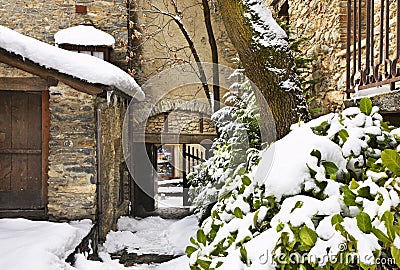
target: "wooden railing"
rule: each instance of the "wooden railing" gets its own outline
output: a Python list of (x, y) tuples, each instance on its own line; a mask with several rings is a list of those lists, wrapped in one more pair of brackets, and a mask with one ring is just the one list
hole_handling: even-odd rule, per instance
[(347, 0), (347, 31), (346, 84), (348, 96), (357, 90), (362, 90), (389, 84), (391, 90), (395, 89), (395, 82), (400, 81), (400, 68), (397, 67), (400, 53), (400, 22), (399, 18), (400, 10), (399, 0), (394, 1), (384, 0)]

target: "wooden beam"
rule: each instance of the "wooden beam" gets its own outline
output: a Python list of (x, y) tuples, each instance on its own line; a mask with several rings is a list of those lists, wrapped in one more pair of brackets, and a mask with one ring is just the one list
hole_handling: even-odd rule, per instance
[(27, 59), (24, 59), (20, 56), (9, 52), (3, 49), (0, 49), (0, 62), (4, 63), (13, 67), (18, 68), (22, 70), (40, 77), (46, 80), (49, 78), (53, 78), (66, 84), (79, 91), (94, 95), (101, 93), (103, 85), (99, 84), (91, 84), (69, 75), (61, 73), (53, 69), (49, 69), (45, 68), (34, 62)]
[(199, 144), (206, 139), (211, 140), (217, 138), (217, 134), (209, 133), (196, 134), (162, 133), (146, 133), (145, 135), (142, 133), (133, 133), (133, 139), (132, 137), (133, 142), (141, 142), (152, 143), (161, 144), (159, 143), (173, 144), (177, 143), (182, 144)]
[(37, 77), (0, 77), (0, 91), (13, 91), (11, 90), (20, 91), (44, 91), (48, 90), (49, 86), (56, 86), (58, 82), (58, 81), (53, 79), (53, 80), (49, 79), (47, 80)]

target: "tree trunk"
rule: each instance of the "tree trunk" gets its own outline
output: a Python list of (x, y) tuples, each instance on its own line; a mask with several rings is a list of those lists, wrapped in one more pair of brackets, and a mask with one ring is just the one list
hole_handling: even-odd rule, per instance
[(208, 2), (208, 0), (202, 0), (203, 12), (204, 14), (205, 24), (207, 31), (210, 46), (212, 54), (213, 70), (213, 83), (214, 105), (214, 110), (217, 111), (220, 109), (220, 86), (218, 63), (219, 63), (218, 56), (218, 51), (217, 44), (215, 38), (211, 20), (211, 14)]
[[(306, 121), (310, 119), (310, 115), (295, 71), (295, 67), (293, 57), (288, 44), (286, 35), (273, 19), (270, 12), (261, 0), (217, 0), (222, 18), (229, 36), (238, 53), (243, 66), (245, 68), (247, 77), (257, 86), (266, 100), (271, 110), (276, 127), (276, 134), (278, 139), (287, 134), (290, 130), (290, 125), (300, 120)], [(263, 120), (268, 121), (266, 112), (261, 108), (261, 116)]]

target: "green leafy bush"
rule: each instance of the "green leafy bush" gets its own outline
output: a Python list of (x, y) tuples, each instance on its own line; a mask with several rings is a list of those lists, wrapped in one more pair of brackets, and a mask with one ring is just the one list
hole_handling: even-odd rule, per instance
[(393, 269), (400, 261), (400, 229), (398, 212), (400, 201), (400, 157), (399, 153), (400, 130), (383, 121), (377, 107), (373, 107), (369, 99), (365, 98), (360, 101), (360, 108), (349, 108), (338, 114), (329, 114), (303, 124), (293, 125), (292, 132), (259, 154), (260, 160), (257, 166), (236, 172), (222, 188), (217, 201), (211, 211), (211, 216), (204, 221), (195, 239), (191, 239), (192, 245), (187, 248), (186, 252), (190, 259), (190, 269), (350, 269), (356, 266), (365, 269), (377, 269), (384, 264), (386, 268)]
[(210, 214), (206, 212), (208, 206), (217, 200), (219, 192), (223, 187), (228, 188), (230, 183), (237, 175), (242, 174), (247, 171), (254, 165), (258, 158), (259, 149), (262, 147), (260, 131), (258, 122), (260, 116), (259, 111), (256, 105), (256, 99), (250, 83), (242, 74), (243, 70), (236, 70), (231, 77), (239, 77), (238, 81), (243, 81), (240, 83), (235, 83), (231, 86), (231, 90), (228, 94), (226, 102), (232, 105), (224, 107), (211, 116), (219, 134), (219, 138), (213, 143), (211, 150), (213, 156), (198, 166), (194, 172), (188, 176), (191, 186), (189, 193), (191, 201), (199, 215), (207, 217)]

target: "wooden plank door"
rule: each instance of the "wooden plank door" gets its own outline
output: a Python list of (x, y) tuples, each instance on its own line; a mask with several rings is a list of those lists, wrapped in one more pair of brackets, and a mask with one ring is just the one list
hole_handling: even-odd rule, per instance
[(42, 146), (43, 144), (42, 138), (43, 136), (42, 131), (43, 127), (42, 120), (42, 100), (43, 92), (32, 92), (32, 93), (12, 91), (0, 91), (0, 210), (36, 210), (45, 208), (45, 196), (43, 178)]

